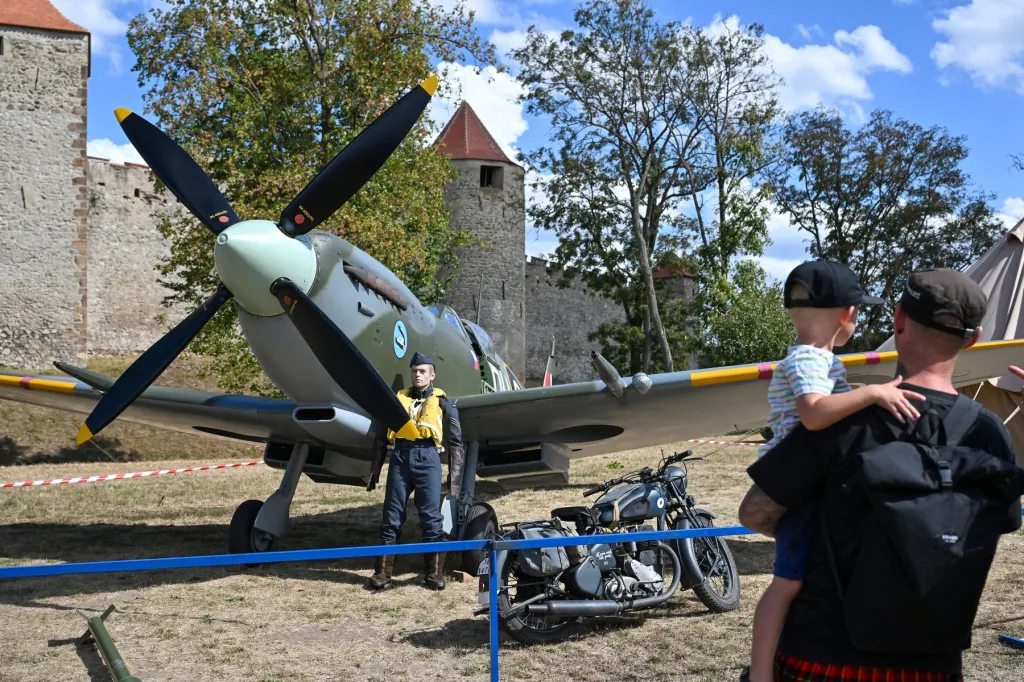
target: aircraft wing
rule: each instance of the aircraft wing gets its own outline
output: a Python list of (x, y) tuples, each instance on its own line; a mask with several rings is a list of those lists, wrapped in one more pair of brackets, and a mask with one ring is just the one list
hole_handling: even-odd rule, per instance
[[(653, 374), (649, 390), (642, 395), (627, 378), (622, 379), (623, 395), (617, 399), (603, 381), (597, 381), (463, 397), (457, 400), (465, 440), (480, 440), (482, 451), (513, 453), (539, 443), (563, 444), (574, 457), (585, 457), (764, 427), (768, 411), (767, 390), (775, 363)], [(954, 376), (954, 385), (964, 386), (1004, 374), (1009, 364), (1024, 364), (1024, 339), (977, 344), (961, 355)], [(897, 352), (842, 354), (850, 383), (882, 383), (896, 377)]]
[[(261, 443), (273, 437), (288, 441), (309, 436), (291, 417), (296, 405), (293, 401), (154, 386), (146, 390), (118, 419), (189, 433), (199, 433)], [(69, 377), (0, 372), (0, 400), (8, 400), (86, 414), (92, 410), (102, 394), (83, 381)], [(107, 381), (105, 377), (83, 372)], [(68, 434), (69, 442), (75, 434)]]

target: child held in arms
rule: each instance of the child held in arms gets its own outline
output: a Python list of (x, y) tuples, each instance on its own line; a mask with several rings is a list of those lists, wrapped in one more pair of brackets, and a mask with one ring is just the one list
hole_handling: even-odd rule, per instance
[[(906, 419), (916, 420), (920, 415), (908, 399), (923, 401), (925, 396), (898, 388), (902, 376), (887, 384), (869, 385), (854, 389), (847, 383), (844, 365), (833, 353), (833, 347), (846, 344), (855, 331), (857, 306), (881, 304), (881, 299), (867, 295), (850, 269), (838, 263), (815, 261), (800, 264), (789, 274), (784, 287), (784, 303), (797, 334), (797, 342), (775, 369), (769, 387), (770, 414), (767, 421), (773, 437), (758, 450), (759, 458), (781, 441), (799, 424), (810, 430), (821, 430), (870, 405), (878, 405), (890, 411), (902, 423)], [(754, 620), (751, 666), (740, 678), (752, 682), (772, 682), (775, 651), (789, 606), (801, 588), (812, 529), (808, 527), (809, 509), (787, 512), (777, 525), (773, 579), (756, 608)]]

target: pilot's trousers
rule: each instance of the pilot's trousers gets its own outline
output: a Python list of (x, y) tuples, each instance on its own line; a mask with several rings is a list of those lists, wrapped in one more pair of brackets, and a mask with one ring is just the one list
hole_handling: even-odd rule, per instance
[(442, 472), (439, 453), (434, 445), (409, 447), (399, 440), (390, 460), (383, 512), (383, 520), (379, 532), (380, 538), (386, 542), (397, 542), (399, 532), (406, 518), (406, 508), (410, 494), (414, 494), (414, 501), (418, 510), (422, 538), (425, 543), (443, 540), (443, 528), (440, 508), (441, 498)]

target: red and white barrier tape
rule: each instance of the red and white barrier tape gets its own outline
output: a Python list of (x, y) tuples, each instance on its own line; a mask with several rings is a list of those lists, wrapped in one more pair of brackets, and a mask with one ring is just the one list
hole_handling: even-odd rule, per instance
[[(102, 475), (82, 476), (66, 478), (0, 483), (0, 489), (9, 488), (31, 487), (99, 482), (194, 472), (246, 467), (260, 465), (263, 461), (248, 461), (227, 464), (209, 465), (138, 472)], [(689, 439), (688, 443), (739, 446), (756, 446), (761, 444), (756, 442), (740, 442), (699, 439)]]
[(88, 483), (166, 475), (173, 474), (235, 468), (252, 466), (262, 464), (260, 460), (225, 464), (209, 465), (128, 473), (86, 476), (56, 479), (44, 479), (32, 481), (9, 482), (0, 484), (0, 488), (12, 488), (45, 486), (67, 484)]
[(692, 439), (685, 441), (689, 443), (722, 445), (745, 446), (758, 446), (762, 444), (758, 442), (740, 442), (724, 441), (701, 439)]

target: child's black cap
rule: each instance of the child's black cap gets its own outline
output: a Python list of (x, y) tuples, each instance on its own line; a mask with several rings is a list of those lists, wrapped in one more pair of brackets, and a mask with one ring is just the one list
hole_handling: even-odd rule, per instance
[[(819, 308), (839, 308), (855, 305), (875, 305), (883, 303), (882, 299), (867, 294), (861, 286), (855, 274), (845, 265), (824, 261), (809, 261), (798, 266), (789, 274), (784, 287), (784, 304), (787, 309), (800, 307)], [(794, 299), (791, 294), (795, 284), (803, 285), (809, 297)]]

